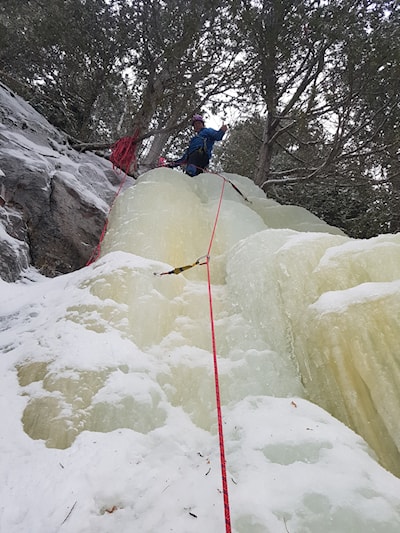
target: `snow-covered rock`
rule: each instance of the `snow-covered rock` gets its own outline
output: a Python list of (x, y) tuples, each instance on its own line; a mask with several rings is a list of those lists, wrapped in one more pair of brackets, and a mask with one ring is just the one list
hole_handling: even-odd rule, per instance
[[(28, 104), (0, 83), (0, 277), (9, 282), (17, 280), (28, 265), (34, 266), (43, 274), (51, 277), (76, 270), (85, 265), (96, 247), (109, 212), (110, 205), (116, 194), (123, 175), (114, 173), (110, 162), (92, 153), (80, 153), (70, 147), (67, 136), (55, 128)], [(132, 184), (132, 178), (128, 178), (126, 184)]]

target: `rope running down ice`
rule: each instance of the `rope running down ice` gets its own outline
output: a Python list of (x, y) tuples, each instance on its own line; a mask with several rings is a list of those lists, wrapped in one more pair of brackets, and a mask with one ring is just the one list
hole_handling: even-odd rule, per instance
[(210, 264), (210, 254), (214, 238), (222, 202), (225, 186), (227, 181), (225, 177), (221, 176), (223, 180), (223, 183), (214, 224), (206, 258), (207, 277), (209, 301), (209, 306), (211, 330), (215, 385), (216, 401), (218, 424), (221, 469), (224, 507), (226, 533), (231, 533), (231, 525), (230, 514), (229, 497), (226, 468), (223, 426), (219, 381), (219, 376), (214, 321), (211, 285)]
[(221, 174), (213, 172), (207, 172), (216, 175), (222, 178), (223, 182), (215, 218), (208, 248), (207, 254), (197, 259), (194, 263), (180, 267), (175, 268), (169, 271), (160, 273), (155, 275), (161, 276), (171, 274), (178, 274), (195, 266), (200, 265), (206, 265), (207, 271), (207, 278), (211, 332), (214, 373), (216, 401), (219, 440), (220, 456), (223, 496), (225, 520), (225, 529), (226, 533), (231, 533), (231, 527), (229, 497), (226, 467), (224, 438), (223, 429), (223, 422), (221, 404), (219, 381), (218, 361), (217, 356), (215, 328), (211, 285), (210, 256), (222, 203), (226, 183), (230, 183), (245, 200), (249, 201), (237, 188), (231, 181)]
[[(218, 427), (222, 484), (226, 533), (231, 533), (231, 527), (229, 497), (226, 468), (224, 437), (219, 381), (218, 361), (217, 355), (215, 329), (211, 283), (210, 260), (210, 255), (214, 239), (226, 183), (230, 183), (239, 194), (247, 201), (249, 201), (232, 182), (220, 174), (212, 172), (208, 172), (219, 176), (223, 181), (218, 206), (208, 248), (206, 255), (199, 258), (192, 264), (175, 268), (170, 271), (154, 275), (178, 274), (197, 265), (206, 265), (207, 271), (207, 278), (211, 332), (215, 386)], [(108, 222), (107, 218), (98, 244), (87, 264), (88, 265), (96, 261), (100, 254), (101, 250), (101, 244), (104, 238), (107, 228)], [(128, 173), (129, 165), (127, 165), (124, 175), (110, 208), (109, 213), (126, 180)], [(135, 158), (134, 152), (131, 161)]]

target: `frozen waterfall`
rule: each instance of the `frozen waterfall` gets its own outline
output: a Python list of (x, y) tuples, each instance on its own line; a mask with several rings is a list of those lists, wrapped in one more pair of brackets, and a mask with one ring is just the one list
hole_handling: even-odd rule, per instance
[[(2, 438), (1, 451), (13, 459), (3, 469), (1, 532), (28, 533), (131, 533), (224, 531), (206, 272), (204, 266), (197, 266), (178, 275), (157, 275), (193, 262), (207, 253), (223, 182), (222, 176), (207, 173), (193, 179), (171, 169), (157, 169), (144, 175), (115, 201), (99, 261), (81, 271), (55, 278), (1, 285), (9, 312), (2, 312), (1, 369), (5, 381), (1, 398), (2, 426), (9, 436)], [(282, 206), (267, 198), (248, 178), (226, 175), (248, 198), (248, 202), (227, 182), (210, 257), (214, 312), (233, 531), (237, 533), (398, 533), (400, 525), (400, 445), (400, 235), (384, 235), (368, 240), (353, 240), (300, 207)]]

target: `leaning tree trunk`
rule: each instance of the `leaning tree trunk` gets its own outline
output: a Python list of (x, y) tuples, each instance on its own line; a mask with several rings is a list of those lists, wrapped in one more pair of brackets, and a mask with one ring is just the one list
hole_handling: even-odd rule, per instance
[(160, 158), (163, 149), (170, 136), (170, 131), (162, 133), (155, 135), (154, 139), (147, 153), (141, 162), (140, 166), (143, 171), (146, 171), (151, 169), (157, 167), (159, 158)]
[(160, 133), (156, 134), (147, 153), (141, 162), (141, 168), (145, 171), (154, 168), (158, 165), (158, 161), (160, 157), (165, 145), (173, 132), (177, 131), (179, 127), (178, 124), (182, 118), (182, 110), (183, 104), (178, 100), (170, 113), (169, 117), (165, 125), (162, 126)]
[[(132, 135), (136, 135), (139, 137), (143, 137), (145, 133), (149, 130), (151, 122), (155, 114), (156, 110), (163, 98), (166, 85), (171, 77), (170, 73), (168, 69), (164, 69), (160, 74), (155, 74), (155, 72), (151, 75), (146, 88), (144, 92), (142, 104), (132, 121)], [(137, 153), (139, 152), (142, 143), (139, 141), (137, 148)], [(137, 169), (131, 169), (135, 171)]]

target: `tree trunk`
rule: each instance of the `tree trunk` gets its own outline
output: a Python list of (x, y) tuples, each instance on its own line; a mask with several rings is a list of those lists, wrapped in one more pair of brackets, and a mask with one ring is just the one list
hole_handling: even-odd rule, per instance
[(157, 167), (159, 158), (164, 147), (170, 136), (170, 132), (167, 132), (156, 135), (147, 153), (141, 162), (140, 166), (142, 171), (143, 170), (145, 171)]
[(273, 147), (272, 138), (275, 132), (276, 128), (274, 125), (275, 120), (271, 117), (271, 113), (268, 113), (264, 129), (262, 143), (259, 152), (254, 180), (255, 184), (261, 187), (268, 179), (270, 171), (273, 151)]
[(169, 117), (165, 125), (161, 127), (165, 130), (155, 135), (152, 143), (140, 166), (145, 170), (148, 170), (156, 167), (164, 147), (171, 135), (171, 132), (178, 128), (177, 124), (181, 118), (182, 108), (181, 102), (177, 101), (169, 116)]

